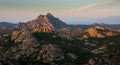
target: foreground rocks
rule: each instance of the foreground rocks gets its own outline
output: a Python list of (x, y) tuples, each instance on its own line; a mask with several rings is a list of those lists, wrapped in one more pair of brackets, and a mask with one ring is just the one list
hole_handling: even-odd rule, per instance
[(49, 62), (49, 63), (54, 61), (57, 62), (62, 61), (65, 57), (64, 58), (64, 54), (62, 50), (63, 49), (60, 49), (57, 45), (53, 44), (50, 44), (46, 45), (42, 45), (41, 48), (40, 53), (39, 53), (43, 60), (43, 62)]
[[(21, 61), (28, 62), (40, 62), (50, 64), (52, 64), (50, 63), (55, 64), (57, 62), (59, 62), (63, 60), (64, 60), (65, 56), (64, 52), (63, 51), (58, 45), (54, 44), (48, 44), (46, 43), (42, 44), (39, 42), (38, 41), (34, 36), (34, 35), (26, 30), (20, 30), (22, 31), (17, 31), (13, 32), (11, 40), (12, 39), (14, 42), (15, 46), (11, 47), (7, 52), (6, 50), (6, 53), (2, 55), (3, 58), (1, 62), (1, 64), (7, 63), (6, 64), (14, 65), (15, 63), (12, 62), (14, 61), (6, 62), (8, 61), (3, 59), (5, 59), (8, 59)], [(16, 64), (19, 65), (19, 63)]]

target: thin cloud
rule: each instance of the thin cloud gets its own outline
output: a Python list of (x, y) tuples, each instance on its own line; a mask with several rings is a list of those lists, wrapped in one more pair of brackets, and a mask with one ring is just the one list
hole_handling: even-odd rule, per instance
[[(106, 0), (99, 2), (90, 4), (77, 8), (73, 8), (65, 10), (59, 11), (59, 13), (58, 11), (59, 15), (63, 15), (67, 17), (71, 17), (69, 16), (74, 17), (103, 17), (112, 16), (116, 16), (117, 15), (118, 17), (120, 9), (118, 8), (118, 4), (120, 1), (120, 0)], [(116, 5), (114, 6), (115, 8), (109, 6), (113, 6), (114, 3)]]
[(119, 1), (117, 0), (106, 0), (102, 2), (99, 2), (87, 5), (77, 9), (78, 11), (85, 10), (90, 8), (99, 6), (104, 5), (106, 5), (116, 1)]

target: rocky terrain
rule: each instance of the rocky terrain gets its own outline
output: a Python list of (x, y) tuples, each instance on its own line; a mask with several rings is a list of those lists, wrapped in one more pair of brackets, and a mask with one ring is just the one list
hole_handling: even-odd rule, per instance
[(109, 36), (113, 36), (117, 35), (117, 32), (119, 31), (114, 31), (110, 29), (99, 26), (97, 26), (93, 28), (89, 28), (84, 32), (88, 33), (83, 36), (89, 38), (90, 37), (103, 38)]
[[(3, 33), (0, 37), (0, 65), (120, 65), (120, 34), (119, 30), (112, 30), (112, 29), (100, 26), (96, 26), (88, 28), (85, 30), (81, 28), (77, 27), (73, 27), (69, 26), (65, 23), (60, 20), (49, 13), (46, 15), (42, 15), (38, 16), (35, 20), (30, 21), (26, 23), (21, 23), (17, 24), (12, 28), (8, 30), (7, 28), (3, 29), (2, 27), (1, 33)], [(7, 32), (9, 33), (4, 32), (3, 30), (9, 31)]]

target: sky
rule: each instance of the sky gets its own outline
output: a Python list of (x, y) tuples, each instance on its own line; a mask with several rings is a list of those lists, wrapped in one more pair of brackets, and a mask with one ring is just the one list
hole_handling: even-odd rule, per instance
[(0, 21), (3, 21), (16, 23), (21, 22), (25, 22), (35, 19), (38, 15), (42, 14), (51, 13), (55, 16), (59, 18), (65, 22), (70, 23), (72, 22), (73, 23), (77, 22), (78, 23), (83, 21), (84, 22), (87, 20), (97, 18), (105, 18), (113, 16), (120, 16), (120, 0), (0, 0)]

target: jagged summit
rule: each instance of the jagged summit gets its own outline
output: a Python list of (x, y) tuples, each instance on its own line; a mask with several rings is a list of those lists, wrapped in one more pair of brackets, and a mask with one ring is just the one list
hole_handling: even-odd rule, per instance
[(35, 20), (40, 19), (44, 17), (45, 16), (40, 14)]
[(47, 13), (46, 16), (54, 17), (51, 13)]
[(45, 15), (40, 14), (35, 20), (36, 20), (47, 17), (55, 17), (50, 13), (48, 13)]

